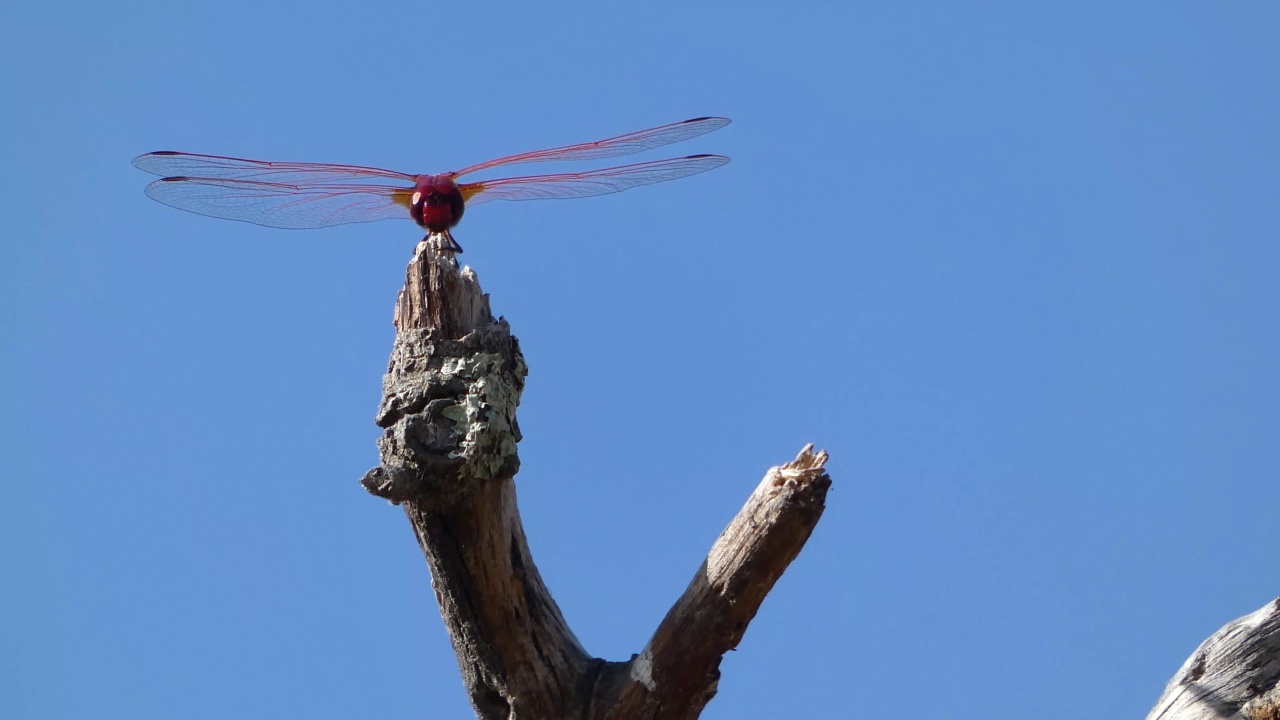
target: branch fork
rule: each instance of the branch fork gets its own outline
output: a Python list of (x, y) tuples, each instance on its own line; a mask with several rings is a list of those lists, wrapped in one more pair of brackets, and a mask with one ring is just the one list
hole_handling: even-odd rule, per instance
[(718, 689), (720, 657), (736, 646), (769, 590), (801, 550), (822, 514), (830, 480), (824, 469), (828, 455), (807, 445), (793, 461), (770, 470), (712, 547), (707, 558), (641, 652), (620, 663), (590, 657), (570, 629), (533, 563), (519, 516), (514, 479), (519, 467), (516, 411), (528, 369), (506, 321), (493, 318), (474, 271), (459, 267), (445, 247), (429, 238), (418, 246), (396, 305), (397, 334), (376, 419), (384, 434), (378, 441), (381, 462), (360, 480), (367, 491), (403, 507), (431, 570), (433, 587), (474, 709), (481, 719), (588, 719), (696, 718)]

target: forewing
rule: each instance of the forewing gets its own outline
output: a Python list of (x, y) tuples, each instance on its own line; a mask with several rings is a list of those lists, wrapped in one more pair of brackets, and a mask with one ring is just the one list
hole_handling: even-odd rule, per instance
[(139, 169), (165, 177), (188, 177), (235, 180), (248, 180), (296, 185), (321, 184), (354, 180), (381, 180), (413, 183), (417, 180), (415, 175), (376, 168), (334, 164), (260, 161), (247, 159), (168, 151), (143, 154), (132, 161)]
[(500, 166), (522, 163), (603, 159), (628, 155), (692, 138), (721, 128), (731, 123), (730, 119), (718, 117), (702, 117), (618, 136), (598, 141), (512, 155), (471, 166), (454, 173), (454, 177)]
[(463, 184), (460, 189), (468, 205), (497, 200), (523, 200), (579, 198), (614, 193), (635, 187), (678, 179), (710, 170), (728, 163), (729, 157), (704, 154), (578, 173), (518, 177)]
[(243, 221), (276, 228), (303, 229), (408, 217), (410, 189), (375, 185), (341, 184), (301, 186), (270, 182), (199, 177), (169, 177), (147, 185), (146, 194), (155, 200), (180, 209), (208, 216)]

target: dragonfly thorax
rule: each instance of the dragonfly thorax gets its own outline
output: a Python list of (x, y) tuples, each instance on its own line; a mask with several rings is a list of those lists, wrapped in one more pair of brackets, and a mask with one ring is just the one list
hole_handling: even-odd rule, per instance
[(411, 195), (410, 213), (413, 219), (421, 226), (434, 233), (445, 232), (458, 223), (464, 213), (465, 205), (461, 192), (449, 174), (420, 176)]

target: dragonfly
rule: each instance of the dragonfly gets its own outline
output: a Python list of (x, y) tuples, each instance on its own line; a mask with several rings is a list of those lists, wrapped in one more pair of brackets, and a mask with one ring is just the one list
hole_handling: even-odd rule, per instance
[(278, 228), (304, 229), (409, 217), (433, 236), (443, 237), (450, 252), (463, 252), (451, 232), (469, 206), (495, 200), (567, 199), (610, 194), (640, 186), (669, 181), (712, 170), (729, 162), (728, 156), (701, 154), (572, 173), (531, 175), (459, 182), (463, 176), (509, 165), (558, 161), (598, 160), (629, 155), (700, 136), (730, 124), (729, 118), (700, 117), (596, 141), (511, 155), (440, 174), (413, 174), (371, 167), (323, 163), (275, 162), (171, 151), (150, 152), (133, 159), (135, 167), (162, 177), (146, 187), (146, 194), (157, 201), (193, 213)]

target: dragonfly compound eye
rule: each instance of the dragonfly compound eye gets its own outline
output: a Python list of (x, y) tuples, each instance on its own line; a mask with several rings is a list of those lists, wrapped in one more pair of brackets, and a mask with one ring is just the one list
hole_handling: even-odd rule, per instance
[(454, 226), (461, 218), (465, 208), (461, 193), (452, 179), (446, 175), (426, 176), (418, 181), (411, 198), (410, 212), (416, 223), (432, 232), (443, 232)]

